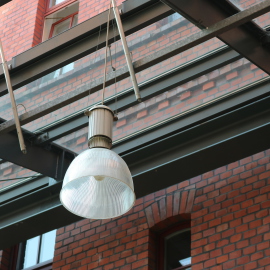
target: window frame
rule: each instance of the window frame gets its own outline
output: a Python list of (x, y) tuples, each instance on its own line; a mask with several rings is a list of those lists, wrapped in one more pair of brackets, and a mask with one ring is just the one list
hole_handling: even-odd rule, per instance
[[(190, 221), (186, 221), (188, 222), (183, 222), (173, 227), (172, 227), (165, 231), (160, 234), (158, 240), (158, 244), (159, 248), (158, 251), (159, 257), (157, 270), (164, 270), (165, 262), (165, 238), (170, 235), (176, 232), (179, 232), (184, 231), (188, 229), (191, 229), (191, 225)], [(192, 266), (192, 264), (188, 265), (175, 268), (171, 270), (183, 270)]]
[(55, 232), (55, 236), (53, 248), (53, 253), (54, 255), (56, 241), (57, 233), (57, 229), (48, 232), (37, 236), (34, 238), (39, 237), (39, 240), (37, 248), (38, 250), (37, 262), (35, 265), (29, 266), (24, 268), (25, 259), (27, 242), (29, 239), (16, 245), (12, 247), (12, 254), (11, 261), (10, 270), (52, 270), (53, 258), (55, 257), (52, 257), (46, 261), (38, 262), (41, 259), (40, 256), (42, 248), (42, 242), (46, 240), (45, 235), (48, 233)]
[(50, 33), (49, 34), (49, 38), (52, 38), (53, 32), (56, 25), (70, 18), (71, 18), (70, 25), (69, 23), (69, 28), (67, 30), (71, 28), (72, 27), (75, 16), (79, 13), (77, 12), (79, 11), (75, 12), (57, 21), (51, 25)]
[(78, 1), (79, 0), (66, 0), (61, 3), (58, 4), (51, 7), (50, 6), (50, 0), (47, 0), (46, 3), (46, 13), (45, 11), (44, 17), (45, 17), (53, 13), (54, 13), (63, 8), (66, 6)]
[(26, 268), (21, 269), (23, 270), (52, 270), (52, 267), (53, 259), (51, 259), (46, 261), (45, 261), (41, 263), (39, 263), (33, 266)]

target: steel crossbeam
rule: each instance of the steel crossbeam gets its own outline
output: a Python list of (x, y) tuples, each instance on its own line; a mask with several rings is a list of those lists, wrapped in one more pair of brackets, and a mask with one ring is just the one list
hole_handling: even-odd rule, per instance
[[(163, 49), (153, 53), (141, 59), (134, 62), (134, 68), (136, 72), (138, 72), (169, 58), (203, 42), (204, 42), (218, 35), (249, 21), (254, 18), (270, 10), (270, 0), (258, 4), (238, 13), (215, 24), (206, 29), (192, 35), (186, 39), (177, 41)], [(67, 94), (45, 104), (36, 109), (25, 113), (20, 116), (20, 121), (22, 125), (26, 124), (47, 114), (86, 96), (89, 94), (89, 88), (93, 93), (103, 88), (103, 77), (90, 83), (84, 85)], [(106, 85), (108, 86), (115, 83), (115, 79), (119, 81), (129, 76), (128, 67), (123, 67), (115, 72), (108, 73)], [(16, 127), (13, 119), (0, 125), (0, 134), (11, 131)]]

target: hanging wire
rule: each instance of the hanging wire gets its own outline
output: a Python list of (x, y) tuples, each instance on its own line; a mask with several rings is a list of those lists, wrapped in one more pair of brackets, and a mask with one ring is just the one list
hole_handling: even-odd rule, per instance
[[(99, 32), (97, 43), (95, 52), (94, 57), (94, 63), (92, 64), (95, 64), (95, 61), (97, 53), (99, 46), (100, 37), (101, 31), (101, 25), (100, 23)], [(91, 87), (89, 90), (88, 100), (88, 104), (89, 104), (91, 92)]]
[(109, 7), (109, 8), (107, 24), (107, 30), (106, 39), (105, 54), (104, 75), (103, 87), (102, 96), (102, 105), (104, 105), (104, 96), (105, 92), (106, 80), (107, 64), (107, 57), (108, 43), (109, 27), (110, 21), (111, 5), (111, 3)]
[(111, 43), (108, 47), (109, 51), (110, 60), (112, 71), (115, 71), (115, 67), (114, 69), (112, 61), (111, 46)]
[(116, 19), (112, 20), (113, 29), (114, 43), (114, 58), (115, 62), (114, 65), (115, 63), (114, 72), (114, 78), (115, 84), (114, 82), (115, 102), (115, 114), (117, 117), (117, 109), (118, 111), (117, 104), (117, 98), (116, 83), (117, 83), (116, 78), (116, 29), (115, 20)]
[(24, 108), (25, 112), (27, 112), (26, 107), (21, 103), (19, 104), (17, 104), (17, 109), (18, 107), (18, 106), (22, 106)]

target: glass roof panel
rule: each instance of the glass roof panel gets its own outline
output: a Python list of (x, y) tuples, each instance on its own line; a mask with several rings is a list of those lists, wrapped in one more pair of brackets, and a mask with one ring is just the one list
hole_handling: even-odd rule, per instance
[[(208, 105), (222, 98), (240, 91), (245, 91), (254, 87), (254, 83), (259, 84), (268, 79), (269, 76), (253, 64), (244, 58), (228, 64), (205, 75), (196, 78), (192, 80), (168, 90), (158, 95), (120, 112), (118, 115), (119, 120), (114, 124), (113, 131), (113, 138), (114, 144), (157, 126), (185, 116), (200, 107)], [(87, 137), (88, 129), (86, 127), (57, 140), (56, 142), (77, 152), (81, 152), (87, 148)]]
[(254, 18), (254, 22), (258, 24), (261, 27), (265, 29), (269, 29), (270, 27), (270, 12), (269, 12), (265, 14), (256, 18), (255, 20)]
[[(263, 71), (245, 59), (241, 59), (233, 63), (224, 66), (207, 74), (173, 87), (125, 110), (119, 112), (119, 120), (114, 126), (114, 143), (135, 135), (161, 123), (183, 116), (199, 106), (208, 104), (227, 94), (232, 94), (239, 89), (243, 89), (253, 82), (258, 82), (267, 76)], [(15, 91), (17, 103), (23, 105), (17, 107), (20, 113), (33, 109), (73, 90), (77, 87), (103, 76), (104, 60), (104, 48), (92, 54), (62, 68), (62, 72), (56, 71)], [(177, 14), (174, 14), (147, 28), (152, 31), (142, 30), (128, 37), (128, 42), (132, 52), (132, 56), (135, 61), (153, 52), (163, 48), (175, 40), (183, 38), (197, 31), (197, 28)], [(220, 40), (215, 38), (210, 40), (153, 66), (136, 74), (139, 83), (142, 87), (179, 68), (180, 69), (200, 60), (219, 53), (227, 48)], [(85, 109), (101, 100), (101, 90), (93, 94), (89, 89), (89, 95), (26, 125), (23, 126), (31, 131), (44, 132), (48, 126), (53, 126), (58, 121), (67, 117), (72, 117), (76, 114), (82, 114)], [(56, 141), (56, 142), (77, 152), (87, 149), (87, 138), (88, 128), (84, 127)], [(7, 162), (0, 164), (3, 180), (36, 175), (36, 173)], [(105, 98), (113, 98), (116, 102), (112, 109), (117, 110), (117, 99), (115, 95), (132, 90), (131, 79), (127, 78), (106, 88)], [(116, 68), (122, 67), (125, 63), (121, 42), (117, 41), (111, 45), (112, 66)], [(8, 106), (10, 97), (6, 96), (0, 99), (1, 116), (6, 119), (12, 119), (11, 111)], [(22, 181), (24, 178), (10, 181), (0, 181), (0, 188)], [(108, 72), (113, 71), (109, 61)], [(154, 46), (149, 51), (148, 47)], [(177, 31), (181, 32), (180, 36)]]
[[(262, 0), (251, 0), (253, 1), (247, 0), (230, 0), (239, 10), (243, 10), (258, 4), (262, 2)], [(268, 28), (270, 25), (270, 12), (267, 13), (253, 20), (256, 23), (261, 27), (264, 28)]]
[(22, 167), (7, 161), (1, 160), (0, 163), (0, 192), (6, 189), (19, 184), (23, 182), (32, 180), (34, 176), (35, 177), (39, 175), (38, 173)]
[[(172, 72), (176, 69), (182, 68), (202, 59), (214, 54), (218, 55), (221, 51), (226, 50), (227, 47), (219, 39), (215, 38), (210, 40), (173, 57), (172, 57), (138, 73), (136, 75), (138, 82), (140, 88), (152, 80), (157, 80), (167, 72)], [(43, 132), (48, 127), (56, 124), (60, 121), (78, 114), (82, 114), (88, 108), (101, 101), (101, 91), (94, 93), (88, 92), (91, 94), (84, 98), (74, 102), (64, 107), (50, 113), (41, 118), (23, 126), (28, 130), (36, 132)], [(114, 99), (116, 104), (112, 106), (113, 111), (117, 109), (117, 96), (127, 92), (133, 92), (132, 83), (129, 77), (106, 88), (105, 93), (105, 99)]]
[(230, 0), (231, 4), (232, 3), (241, 10), (243, 10), (247, 8), (255, 5), (261, 2), (261, 0), (251, 0), (253, 1), (247, 0)]
[[(15, 96), (18, 107), (19, 114), (30, 111), (37, 108), (46, 103), (64, 95), (74, 90), (79, 87), (98, 79), (103, 78), (104, 62), (105, 53), (103, 48), (99, 50), (97, 45), (97, 51), (73, 63), (67, 65), (14, 91)], [(132, 60), (135, 61), (156, 51), (163, 49), (170, 44), (178, 40), (180, 40), (199, 31), (198, 28), (177, 13), (175, 13), (147, 27), (142, 29), (131, 35), (127, 36), (128, 45), (132, 55)], [(117, 70), (126, 65), (122, 45), (120, 40), (111, 44), (110, 52), (108, 58), (108, 73), (112, 71), (112, 66)], [(9, 95), (0, 98), (0, 113), (2, 118), (8, 120), (13, 118), (10, 104)], [(179, 65), (197, 56), (190, 51), (182, 53), (181, 60), (179, 56), (175, 58), (178, 62), (172, 65)], [(138, 78), (139, 82), (145, 81), (149, 77), (158, 73), (158, 70), (148, 69), (140, 74)], [(216, 44), (211, 45), (208, 41), (203, 48), (197, 48), (197, 54), (200, 55), (219, 46)], [(39, 125), (36, 122), (32, 129), (30, 124), (26, 126), (32, 131), (39, 127), (55, 120), (54, 114)], [(121, 89), (128, 88), (124, 84), (129, 83), (130, 79), (126, 79), (117, 88), (118, 93)], [(73, 113), (72, 108), (67, 106), (69, 113)], [(63, 117), (63, 114), (59, 114), (56, 118)], [(63, 109), (67, 112), (67, 107)], [(114, 28), (116, 33), (116, 24)]]

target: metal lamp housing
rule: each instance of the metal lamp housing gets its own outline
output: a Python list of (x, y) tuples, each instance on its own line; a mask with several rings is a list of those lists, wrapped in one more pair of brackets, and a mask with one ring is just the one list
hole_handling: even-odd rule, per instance
[(86, 113), (89, 117), (89, 134), (88, 145), (90, 149), (83, 152), (74, 159), (70, 165), (64, 177), (62, 189), (60, 193), (60, 199), (64, 207), (71, 212), (81, 217), (95, 219), (105, 219), (119, 216), (130, 210), (134, 204), (135, 200), (133, 181), (128, 167), (123, 159), (114, 152), (110, 150), (112, 143), (111, 137), (112, 133), (113, 113), (109, 107), (103, 105), (99, 105), (92, 108)]

